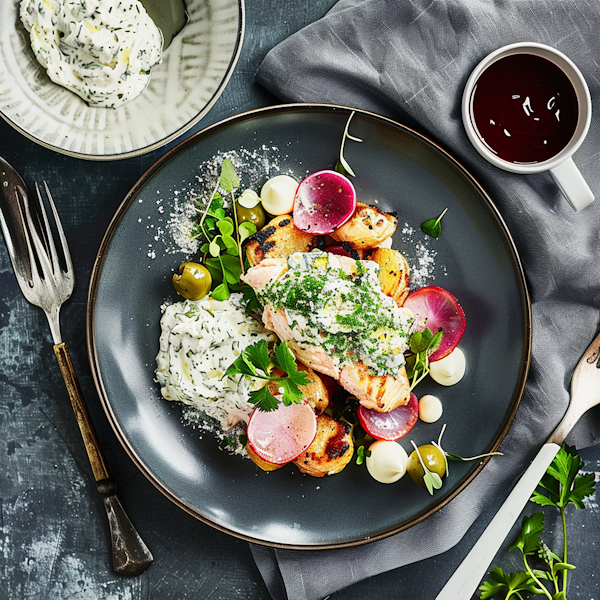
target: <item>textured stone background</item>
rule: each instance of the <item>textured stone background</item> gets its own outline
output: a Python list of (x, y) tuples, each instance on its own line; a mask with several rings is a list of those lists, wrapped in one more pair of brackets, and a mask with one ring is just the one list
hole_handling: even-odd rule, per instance
[[(54, 358), (49, 331), (43, 313), (26, 302), (17, 287), (4, 245), (0, 243), (0, 600), (75, 600), (256, 599), (269, 597), (246, 544), (206, 526), (173, 505), (140, 474), (118, 442), (101, 409), (88, 366), (85, 342), (86, 289), (96, 252), (111, 217), (130, 187), (163, 152), (111, 163), (95, 163), (68, 158), (33, 144), (0, 120), (0, 153), (20, 172), (29, 186), (45, 178), (53, 190), (70, 245), (77, 277), (75, 293), (62, 310), (62, 328), (103, 447), (119, 488), (121, 501), (155, 556), (155, 562), (144, 575), (133, 579), (120, 577), (111, 570), (109, 539), (105, 513), (97, 493), (64, 385)], [(331, 0), (248, 0), (246, 36), (242, 54), (228, 88), (200, 127), (242, 111), (277, 101), (254, 83), (254, 73), (267, 51), (281, 40), (324, 14), (335, 2)], [(431, 600), (479, 534), (498, 502), (491, 498), (489, 513), (477, 522), (463, 542), (447, 554), (375, 578), (333, 595), (332, 600), (380, 597)], [(571, 559), (578, 567), (571, 577), (570, 600), (600, 599), (600, 577), (596, 575), (600, 527), (597, 496), (588, 503), (588, 510), (573, 512), (569, 517)], [(583, 452), (588, 471), (600, 472), (600, 449), (596, 446)], [(518, 569), (517, 557), (504, 552), (496, 561), (508, 570)], [(558, 523), (548, 523), (557, 543), (560, 538)]]

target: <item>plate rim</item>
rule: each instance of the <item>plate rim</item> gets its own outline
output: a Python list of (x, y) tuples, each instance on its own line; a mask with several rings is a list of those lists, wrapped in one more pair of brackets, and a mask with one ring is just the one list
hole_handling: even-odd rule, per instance
[(120, 427), (106, 392), (100, 371), (94, 333), (94, 315), (99, 281), (107, 251), (120, 224), (137, 194), (162, 167), (188, 148), (219, 130), (266, 113), (273, 114), (295, 112), (354, 112), (399, 129), (414, 136), (442, 154), (480, 193), (482, 201), (495, 220), (504, 241), (510, 253), (511, 262), (518, 280), (521, 313), (524, 321), (523, 344), (518, 385), (513, 397), (510, 409), (494, 439), (490, 452), (496, 451), (509, 431), (521, 401), (531, 362), (532, 334), (532, 316), (531, 301), (524, 270), (516, 245), (506, 223), (490, 196), (476, 178), (456, 159), (446, 150), (430, 138), (408, 126), (373, 112), (342, 105), (322, 103), (289, 103), (263, 107), (243, 112), (217, 122), (195, 133), (181, 142), (158, 159), (134, 184), (116, 210), (103, 237), (92, 269), (88, 291), (86, 314), (86, 341), (88, 357), (95, 386), (105, 413), (117, 438), (136, 466), (159, 491), (175, 504), (199, 520), (212, 527), (236, 538), (267, 547), (294, 550), (323, 550), (353, 547), (380, 540), (405, 530), (423, 521), (446, 505), (463, 491), (483, 469), (491, 457), (485, 458), (445, 497), (415, 516), (410, 522), (399, 524), (368, 536), (326, 543), (288, 544), (256, 538), (214, 522), (206, 516), (200, 514), (163, 485), (129, 444), (125, 433)]
[(0, 109), (0, 115), (11, 127), (31, 141), (45, 148), (70, 157), (97, 162), (109, 162), (141, 156), (164, 147), (183, 135), (204, 118), (222, 95), (234, 72), (240, 57), (245, 36), (246, 22), (245, 0), (236, 0), (238, 5), (239, 23), (235, 49), (223, 78), (208, 102), (200, 112), (170, 134), (152, 143), (137, 149), (119, 153), (99, 155), (73, 151), (50, 143), (37, 137), (20, 126)]

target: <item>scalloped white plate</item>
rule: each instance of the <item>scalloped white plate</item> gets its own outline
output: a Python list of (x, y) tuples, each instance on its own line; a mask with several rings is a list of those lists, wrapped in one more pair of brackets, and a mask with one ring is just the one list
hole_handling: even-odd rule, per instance
[(16, 129), (32, 140), (46, 147), (74, 157), (95, 160), (111, 160), (132, 157), (152, 151), (170, 142), (194, 125), (206, 114), (221, 94), (233, 71), (241, 49), (244, 31), (244, 0), (186, 0), (189, 21), (162, 56), (164, 61), (153, 69), (149, 85), (138, 98), (116, 109), (92, 108), (73, 93), (53, 83), (34, 57), (29, 45), (28, 34), (20, 22), (18, 0), (1, 0), (0, 5), (0, 114)]

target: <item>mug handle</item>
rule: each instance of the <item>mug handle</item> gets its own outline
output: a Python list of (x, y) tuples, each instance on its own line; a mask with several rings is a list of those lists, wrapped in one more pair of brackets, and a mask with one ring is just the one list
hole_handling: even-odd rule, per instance
[(576, 211), (579, 211), (587, 206), (594, 200), (594, 196), (591, 190), (573, 161), (571, 157), (555, 168), (550, 169), (551, 174), (561, 190)]

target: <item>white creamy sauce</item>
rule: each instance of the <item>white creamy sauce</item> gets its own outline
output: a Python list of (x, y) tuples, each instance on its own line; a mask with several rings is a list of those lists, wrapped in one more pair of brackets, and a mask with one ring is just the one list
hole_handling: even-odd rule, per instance
[(441, 385), (450, 386), (459, 382), (464, 376), (466, 369), (466, 359), (464, 354), (460, 348), (456, 347), (452, 352), (445, 357), (437, 361), (430, 362), (430, 374), (433, 380)]
[(419, 401), (419, 418), (423, 421), (429, 423), (435, 422), (441, 418), (443, 411), (442, 404), (438, 397), (428, 394), (422, 397)]
[(46, 70), (51, 80), (77, 94), (91, 106), (114, 108), (138, 96), (148, 84), (152, 67), (161, 62), (163, 40), (162, 34), (149, 16), (139, 0), (22, 0), (20, 10), (21, 20), (30, 34), (31, 47), (37, 59)]
[(386, 441), (381, 440), (373, 442), (369, 447), (370, 454), (366, 459), (367, 468), (371, 476), (376, 480), (382, 483), (389, 484), (397, 481), (405, 475), (408, 459), (408, 455), (401, 445), (393, 441)]
[(228, 301), (217, 301), (209, 299), (179, 302), (165, 308), (161, 321), (160, 351), (156, 358), (157, 365), (156, 376), (161, 388), (162, 395), (168, 400), (179, 401), (196, 408), (220, 422), (223, 429), (230, 427), (232, 422), (251, 412), (254, 407), (248, 402), (249, 392), (264, 386), (264, 381), (240, 375), (225, 376), (225, 372), (245, 348), (261, 340), (274, 340), (274, 335), (263, 328), (261, 323), (245, 313), (242, 294), (232, 294)]
[(293, 177), (283, 174), (271, 178), (263, 185), (260, 195), (264, 209), (269, 213), (273, 215), (281, 215), (291, 213), (294, 207), (295, 195), (299, 184)]

